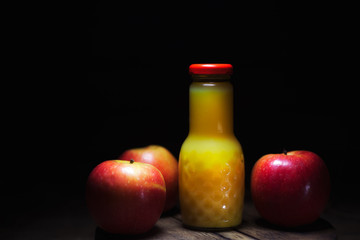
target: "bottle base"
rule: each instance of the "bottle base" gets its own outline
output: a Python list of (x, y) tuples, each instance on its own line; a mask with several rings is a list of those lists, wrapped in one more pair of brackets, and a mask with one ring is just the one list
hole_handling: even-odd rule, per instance
[(237, 228), (241, 225), (241, 223), (237, 225), (233, 226), (225, 227), (200, 227), (188, 225), (183, 223), (182, 226), (190, 230), (197, 231), (212, 232), (216, 232), (231, 231)]

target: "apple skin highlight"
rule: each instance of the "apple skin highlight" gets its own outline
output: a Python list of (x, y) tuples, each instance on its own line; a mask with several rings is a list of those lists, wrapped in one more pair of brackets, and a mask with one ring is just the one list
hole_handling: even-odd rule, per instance
[(165, 205), (166, 195), (165, 181), (160, 171), (150, 164), (116, 160), (109, 160), (101, 163), (93, 169), (88, 178), (86, 188), (86, 200), (89, 211), (98, 226), (107, 232), (118, 234), (140, 234), (149, 231), (155, 224), (162, 214)]
[(260, 215), (269, 222), (276, 225), (287, 227), (294, 227), (312, 223), (319, 218), (327, 203), (330, 193), (330, 178), (328, 170), (323, 160), (315, 153), (308, 151), (291, 151), (291, 152), (280, 154), (269, 154), (262, 157), (256, 162), (253, 168), (251, 176), (251, 193), (254, 204)]
[(165, 147), (157, 145), (151, 145), (141, 148), (137, 148), (129, 149), (124, 152), (120, 155), (118, 159), (127, 160), (131, 160), (132, 158), (136, 162), (141, 162), (150, 164), (154, 166), (159, 169), (163, 176), (165, 181), (166, 187), (166, 201), (164, 211), (168, 211), (174, 208), (178, 202), (178, 165), (177, 161), (170, 151), (165, 148)]

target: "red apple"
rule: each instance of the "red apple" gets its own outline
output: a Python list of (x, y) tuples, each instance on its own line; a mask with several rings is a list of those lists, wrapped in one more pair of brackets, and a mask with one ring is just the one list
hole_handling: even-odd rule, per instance
[(315, 153), (308, 151), (293, 151), (288, 153), (278, 154), (269, 154), (262, 157), (256, 162), (252, 170), (251, 179), (251, 193), (254, 204), (260, 215), (269, 222), (281, 226), (290, 227), (294, 227), (311, 223), (318, 218), (326, 206), (330, 192), (330, 179), (327, 167), (322, 159)]
[(118, 159), (127, 160), (133, 159), (137, 162), (141, 162), (150, 164), (154, 166), (159, 169), (163, 176), (165, 180), (166, 188), (166, 202), (165, 206), (164, 211), (167, 211), (173, 208), (176, 204), (178, 200), (178, 165), (177, 161), (173, 155), (165, 148), (161, 146), (155, 145), (151, 145), (143, 148), (136, 148), (130, 149), (121, 154)]
[(86, 197), (88, 208), (91, 214), (99, 227), (110, 233), (133, 234), (138, 234), (146, 232), (152, 228), (160, 217), (164, 208), (166, 197), (166, 193), (165, 182), (160, 171), (152, 165), (143, 163), (139, 163), (132, 161), (109, 160), (101, 163), (93, 169), (88, 178), (86, 189)]

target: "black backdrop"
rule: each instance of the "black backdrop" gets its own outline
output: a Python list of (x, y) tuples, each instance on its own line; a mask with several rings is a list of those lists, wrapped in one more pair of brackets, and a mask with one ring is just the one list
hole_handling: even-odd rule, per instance
[[(34, 82), (26, 83), (24, 91), (32, 97), (22, 100), (21, 117), (15, 121), (17, 133), (12, 135), (17, 144), (13, 151), (19, 156), (11, 160), (5, 172), (1, 185), (5, 192), (5, 210), (8, 205), (13, 206), (19, 214), (30, 207), (56, 201), (61, 204), (61, 198), (65, 196), (83, 200), (85, 180), (92, 168), (102, 161), (115, 158), (126, 149), (154, 144), (165, 145), (177, 158), (182, 144), (188, 133), (188, 88), (191, 80), (187, 70), (191, 63), (231, 63), (234, 67), (233, 81), (235, 97), (235, 133), (242, 145), (245, 155), (247, 196), (251, 170), (256, 160), (265, 154), (300, 149), (314, 151), (322, 157), (329, 168), (332, 184), (331, 200), (335, 202), (355, 197), (357, 187), (358, 143), (355, 129), (358, 106), (355, 101), (356, 89), (352, 82), (356, 79), (348, 74), (354, 67), (350, 45), (351, 37), (346, 27), (351, 21), (344, 10), (335, 6), (288, 6), (256, 3), (248, 4), (214, 0), (210, 1), (185, 1), (163, 4), (151, 2), (115, 3), (90, 3), (71, 11), (70, 18), (65, 12), (60, 14), (60, 21), (54, 35), (41, 51), (48, 52), (51, 58), (42, 60), (57, 68), (44, 75), (45, 83), (34, 86)], [(45, 41), (36, 44), (40, 48)], [(31, 94), (26, 87), (31, 85)]]
[(88, 121), (92, 139), (92, 152), (98, 156), (94, 161), (114, 158), (125, 149), (150, 144), (160, 144), (168, 148), (177, 157), (188, 130), (188, 87), (191, 81), (187, 71), (190, 63), (215, 62), (226, 62), (234, 65), (233, 81), (235, 94), (235, 132), (244, 148), (248, 178), (255, 161), (264, 154), (299, 149), (314, 151), (323, 157), (330, 170), (334, 189), (339, 191), (344, 188), (344, 183), (351, 184), (351, 171), (348, 167), (355, 145), (350, 139), (353, 131), (351, 87), (347, 84), (343, 58), (340, 51), (345, 47), (341, 38), (342, 28), (337, 25), (337, 16), (343, 13), (338, 10), (321, 6), (277, 6), (269, 4), (236, 4), (224, 0), (163, 5), (150, 3), (141, 6), (137, 4), (115, 5), (99, 4), (92, 6), (89, 26), (89, 67), (86, 93), (88, 98), (85, 102), (90, 115)]

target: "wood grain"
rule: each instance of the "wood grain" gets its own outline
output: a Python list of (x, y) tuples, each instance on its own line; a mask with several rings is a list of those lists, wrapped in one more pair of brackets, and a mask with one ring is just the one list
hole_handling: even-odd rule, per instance
[(309, 225), (291, 229), (278, 227), (271, 224), (267, 222), (259, 216), (254, 206), (250, 203), (246, 203), (244, 211), (244, 220), (241, 226), (239, 226), (236, 230), (244, 234), (250, 235), (256, 239), (303, 239), (301, 240), (314, 239), (322, 240), (329, 239), (336, 239), (336, 232), (333, 226), (325, 220), (321, 218), (315, 222)]
[(257, 240), (270, 239), (301, 239), (306, 240), (314, 239), (321, 240), (336, 239), (336, 231), (326, 220), (321, 219), (310, 225), (294, 229), (286, 229), (271, 225), (261, 218), (260, 217), (252, 204), (246, 203), (244, 210), (244, 217), (243, 222), (239, 227), (226, 231), (211, 232), (201, 231), (197, 231), (186, 228), (182, 225), (180, 213), (176, 213), (169, 216), (162, 216), (151, 231), (143, 235), (129, 236), (109, 234), (98, 228), (96, 229), (95, 240), (145, 239), (174, 240), (197, 240), (204, 239), (208, 240), (229, 239), (239, 239), (246, 240), (253, 239)]

